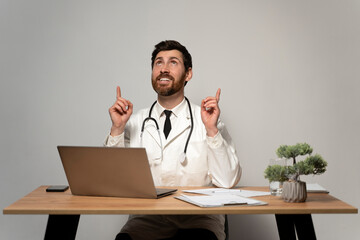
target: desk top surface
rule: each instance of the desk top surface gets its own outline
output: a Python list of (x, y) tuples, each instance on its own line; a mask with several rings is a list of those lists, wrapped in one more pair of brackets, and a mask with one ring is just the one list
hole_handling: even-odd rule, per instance
[[(255, 199), (267, 202), (269, 205), (259, 206), (248, 206), (244, 205), (209, 208), (201, 208), (174, 198), (174, 196), (182, 194), (182, 189), (200, 189), (191, 187), (179, 187), (177, 193), (160, 199), (119, 198), (109, 197), (98, 197), (78, 196), (72, 195), (70, 190), (63, 192), (46, 192), (47, 186), (41, 186), (3, 210), (3, 214), (102, 214), (158, 214), (162, 215), (167, 214), (304, 214), (345, 213), (358, 213), (358, 209), (326, 193), (309, 193), (306, 202), (302, 203), (288, 203), (283, 201), (281, 197), (271, 196), (267, 196), (255, 197)], [(269, 189), (265, 187), (242, 187), (239, 189), (266, 191)]]

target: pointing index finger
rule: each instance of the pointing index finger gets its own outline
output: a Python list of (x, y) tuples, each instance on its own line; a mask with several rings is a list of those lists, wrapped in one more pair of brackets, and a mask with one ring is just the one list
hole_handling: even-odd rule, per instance
[(216, 99), (218, 103), (220, 99), (220, 97), (221, 89), (219, 87), (216, 93)]
[(117, 86), (117, 98), (121, 97), (121, 90), (119, 86)]

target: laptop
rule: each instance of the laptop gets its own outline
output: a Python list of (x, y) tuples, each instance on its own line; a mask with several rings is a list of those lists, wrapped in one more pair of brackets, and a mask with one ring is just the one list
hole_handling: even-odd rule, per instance
[(172, 189), (155, 188), (145, 148), (124, 148), (102, 147), (63, 146), (57, 146), (58, 150), (71, 191), (73, 195), (98, 196), (115, 197), (138, 198), (145, 198), (154, 199), (169, 195), (178, 190)]

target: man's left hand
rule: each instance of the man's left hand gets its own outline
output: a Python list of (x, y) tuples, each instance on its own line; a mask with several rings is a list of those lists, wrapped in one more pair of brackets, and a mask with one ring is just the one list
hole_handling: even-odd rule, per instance
[(216, 93), (215, 97), (210, 96), (202, 100), (201, 105), (201, 117), (206, 129), (208, 137), (213, 137), (217, 134), (218, 130), (217, 125), (218, 119), (220, 115), (220, 109), (218, 104), (220, 99), (220, 97), (221, 89), (219, 88)]

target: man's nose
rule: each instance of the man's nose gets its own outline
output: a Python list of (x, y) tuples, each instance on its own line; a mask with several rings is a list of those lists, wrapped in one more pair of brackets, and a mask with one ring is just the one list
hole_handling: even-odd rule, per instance
[(161, 73), (169, 73), (169, 69), (167, 64), (166, 64), (162, 65), (162, 66), (160, 70)]

